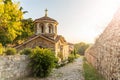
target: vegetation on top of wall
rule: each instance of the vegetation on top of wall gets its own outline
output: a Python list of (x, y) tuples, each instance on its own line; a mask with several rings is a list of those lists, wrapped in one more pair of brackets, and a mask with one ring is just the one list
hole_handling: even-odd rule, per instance
[(21, 55), (25, 54), (23, 55), (29, 55), (33, 53), (31, 48), (27, 48), (23, 49), (20, 53)]
[(4, 49), (1, 43), (0, 44), (0, 55), (4, 55), (3, 54)]
[(5, 52), (6, 55), (15, 55), (17, 53), (15, 48), (7, 48)]
[(54, 56), (55, 52), (54, 54), (51, 50), (47, 49), (43, 49), (36, 47), (37, 48), (33, 49), (33, 54), (30, 55), (31, 62), (30, 63), (30, 67), (32, 68), (33, 74), (34, 76), (39, 77), (45, 77), (49, 75), (51, 71), (55, 66), (56, 57)]
[(92, 65), (87, 62), (85, 58), (83, 58), (83, 64), (84, 74), (85, 80), (105, 80), (102, 75), (100, 75), (97, 71)]

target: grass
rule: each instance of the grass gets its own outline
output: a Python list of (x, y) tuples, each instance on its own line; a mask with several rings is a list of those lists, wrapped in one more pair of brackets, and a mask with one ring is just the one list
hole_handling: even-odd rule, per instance
[(94, 67), (85, 60), (85, 58), (83, 58), (83, 62), (84, 74), (85, 80), (106, 80), (101, 76), (103, 75), (100, 75)]

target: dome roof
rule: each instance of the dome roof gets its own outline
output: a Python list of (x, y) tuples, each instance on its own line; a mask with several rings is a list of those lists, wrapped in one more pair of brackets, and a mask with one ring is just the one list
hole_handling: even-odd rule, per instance
[(53, 19), (47, 16), (42, 17), (37, 19), (36, 18), (34, 22), (51, 22), (59, 24), (58, 23), (55, 19)]
[(46, 8), (45, 12), (45, 16), (37, 19), (34, 21), (35, 23), (38, 22), (47, 22), (54, 23), (58, 24), (59, 23), (55, 20), (49, 17), (48, 16), (47, 12), (48, 10)]

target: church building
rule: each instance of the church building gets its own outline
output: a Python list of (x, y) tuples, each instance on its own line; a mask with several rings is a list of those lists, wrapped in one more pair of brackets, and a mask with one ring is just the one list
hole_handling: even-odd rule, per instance
[(35, 31), (34, 35), (29, 38), (28, 40), (21, 44), (15, 47), (17, 50), (22, 50), (26, 48), (35, 48), (37, 46), (41, 48), (48, 48), (55, 52), (55, 56), (61, 58), (59, 59), (66, 60), (68, 58), (69, 52), (69, 46), (67, 42), (63, 36), (57, 34), (57, 28), (58, 22), (55, 20), (49, 17), (48, 18), (47, 10), (46, 8), (45, 12), (45, 16), (41, 17), (42, 18), (35, 19), (34, 24), (35, 24), (34, 31)]

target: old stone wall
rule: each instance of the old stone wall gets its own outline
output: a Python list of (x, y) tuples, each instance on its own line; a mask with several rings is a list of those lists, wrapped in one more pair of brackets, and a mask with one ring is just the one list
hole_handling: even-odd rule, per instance
[(22, 78), (27, 76), (30, 75), (30, 69), (28, 65), (29, 61), (30, 61), (28, 57), (29, 56), (21, 55), (13, 55), (9, 56), (0, 56), (0, 80), (15, 80), (20, 79), (21, 80)]
[(99, 72), (107, 79), (105, 80), (120, 80), (120, 9), (115, 15), (111, 22), (110, 23), (106, 28), (104, 31), (99, 37), (96, 41), (94, 45), (86, 51), (85, 56), (89, 63), (91, 63), (98, 71)]

